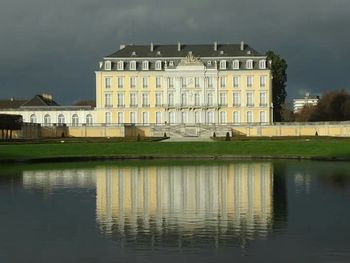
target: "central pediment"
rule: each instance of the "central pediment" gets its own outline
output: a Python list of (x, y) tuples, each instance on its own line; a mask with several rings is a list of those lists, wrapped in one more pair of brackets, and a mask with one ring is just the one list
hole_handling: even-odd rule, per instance
[(196, 57), (191, 54), (188, 54), (187, 56), (180, 61), (177, 67), (177, 70), (203, 70), (205, 66), (204, 65), (204, 64), (199, 57)]

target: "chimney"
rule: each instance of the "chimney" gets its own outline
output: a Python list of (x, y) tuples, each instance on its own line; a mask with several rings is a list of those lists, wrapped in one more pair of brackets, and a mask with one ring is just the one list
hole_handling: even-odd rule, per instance
[(181, 51), (181, 44), (182, 43), (178, 42), (178, 46), (177, 50), (180, 51)]
[(121, 44), (120, 46), (120, 50), (125, 48), (126, 45), (125, 44)]
[(214, 45), (214, 51), (217, 51), (217, 42), (215, 40)]
[(154, 50), (154, 48), (153, 41), (150, 46), (150, 51), (153, 52)]
[(244, 49), (244, 41), (241, 41), (240, 48), (241, 51), (245, 50)]

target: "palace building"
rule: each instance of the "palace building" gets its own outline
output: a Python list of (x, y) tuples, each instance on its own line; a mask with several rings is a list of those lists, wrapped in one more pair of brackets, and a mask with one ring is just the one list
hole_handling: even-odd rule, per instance
[(121, 45), (119, 50), (112, 54), (103, 58), (96, 73), (96, 122), (108, 125), (119, 124), (133, 124), (137, 126), (156, 126), (181, 124), (185, 125), (211, 125), (272, 124), (272, 102), (271, 73), (265, 55), (261, 54), (243, 42), (239, 44), (220, 44), (216, 43), (209, 45), (190, 45), (178, 43), (177, 45)]

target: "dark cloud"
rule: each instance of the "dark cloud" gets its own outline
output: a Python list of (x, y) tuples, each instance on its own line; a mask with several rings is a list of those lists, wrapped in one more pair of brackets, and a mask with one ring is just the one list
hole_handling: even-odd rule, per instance
[(242, 39), (261, 52), (271, 49), (283, 56), (288, 61), (288, 93), (290, 99), (307, 91), (318, 94), (327, 89), (349, 88), (348, 68), (350, 36), (347, 32), (350, 25), (350, 2), (346, 0), (297, 0), (293, 1), (273, 0), (219, 0), (215, 1), (203, 0), (132, 0), (126, 1), (98, 0), (30, 0), (2, 0), (0, 11), (0, 86), (2, 98), (15, 97), (28, 98), (37, 93), (50, 92), (61, 102), (70, 103), (82, 98), (94, 98), (95, 94), (94, 72), (100, 59), (105, 55), (112, 53), (123, 43), (176, 43), (180, 41), (186, 43), (211, 43), (215, 41), (229, 43), (239, 43)]

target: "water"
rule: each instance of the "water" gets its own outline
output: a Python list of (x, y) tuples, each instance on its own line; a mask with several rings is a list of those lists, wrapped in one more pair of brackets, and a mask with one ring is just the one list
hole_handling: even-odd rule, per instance
[(35, 165), (11, 167), (1, 167), (0, 178), (0, 262), (194, 262), (350, 262), (350, 163), (280, 161), (282, 162), (150, 162), (136, 161), (130, 162), (96, 164), (92, 163), (81, 164)]

